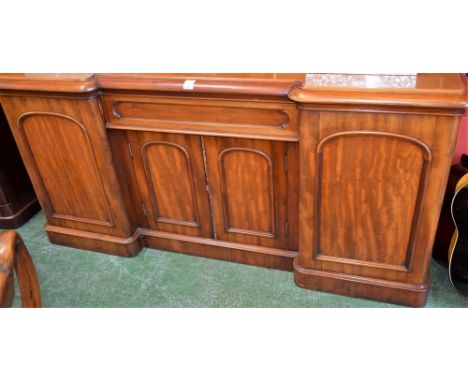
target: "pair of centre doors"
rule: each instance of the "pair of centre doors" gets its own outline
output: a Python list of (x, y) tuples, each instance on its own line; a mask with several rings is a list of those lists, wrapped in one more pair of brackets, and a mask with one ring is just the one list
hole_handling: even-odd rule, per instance
[(127, 136), (131, 147), (133, 167), (138, 190), (134, 204), (141, 204), (147, 229), (153, 230), (267, 247), (296, 250), (297, 240), (291, 236), (290, 221), (297, 213), (294, 209), (294, 199), (288, 180), (290, 168), (288, 151), (294, 150), (290, 143), (278, 141), (151, 132), (128, 131)]

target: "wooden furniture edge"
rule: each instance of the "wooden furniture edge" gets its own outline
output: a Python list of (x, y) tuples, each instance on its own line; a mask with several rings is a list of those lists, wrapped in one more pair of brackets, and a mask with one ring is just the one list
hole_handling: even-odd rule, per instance
[(138, 228), (129, 238), (123, 238), (99, 234), (73, 229), (54, 226), (46, 223), (45, 228), (49, 239), (52, 243), (87, 250), (93, 250), (119, 256), (128, 257), (136, 256), (143, 247), (143, 241), (149, 248), (164, 250), (193, 255), (246, 264), (290, 271), (293, 271), (293, 259), (297, 256), (297, 252), (292, 251), (224, 241), (156, 231), (143, 228)]
[[(140, 77), (111, 74), (94, 74), (83, 80), (74, 77), (66, 78), (41, 76), (33, 77), (0, 76), (0, 92), (7, 94), (11, 92), (33, 92), (65, 94), (67, 93), (76, 95), (110, 90), (115, 91), (179, 93), (187, 95), (196, 94), (262, 96), (286, 98), (292, 87), (300, 84), (300, 80), (285, 79), (221, 78), (199, 78), (189, 75), (185, 78), (157, 76), (152, 77), (144, 76)], [(184, 86), (186, 79), (193, 79), (194, 83), (192, 88)]]
[[(215, 259), (228, 261), (245, 264), (289, 271), (293, 271), (293, 260), (297, 257), (297, 252), (273, 248), (224, 241), (206, 238), (195, 237), (140, 228), (139, 230), (146, 245), (151, 248), (160, 249), (180, 253)], [(187, 251), (183, 250), (187, 247)]]
[(444, 109), (455, 109), (462, 113), (467, 103), (467, 95), (438, 95), (426, 93), (410, 94), (405, 94), (394, 92), (369, 92), (345, 90), (341, 91), (329, 90), (306, 89), (299, 87), (294, 87), (288, 95), (289, 99), (299, 104), (302, 108), (306, 108), (310, 105), (360, 105), (371, 106), (402, 107)]
[(138, 229), (129, 237), (124, 238), (67, 228), (46, 224), (45, 229), (48, 237), (51, 243), (87, 250), (91, 250), (124, 257), (132, 257), (137, 255), (142, 250), (142, 245)]
[(28, 220), (41, 209), (37, 198), (33, 198), (35, 199), (29, 201), (20, 209), (14, 214), (10, 216), (0, 216), (0, 228), (5, 229), (14, 229), (19, 227)]
[(65, 93), (71, 93), (75, 94), (84, 93), (89, 93), (98, 90), (96, 75), (92, 74), (84, 80), (75, 79), (73, 78), (58, 80), (51, 76), (50, 78), (42, 77), (17, 78), (13, 76), (9, 78), (5, 76), (0, 77), (0, 91), (21, 91), (28, 92), (35, 91), (42, 92)]
[[(165, 77), (151, 78), (145, 77), (139, 78), (101, 74), (97, 74), (97, 78), (99, 89), (108, 90), (143, 91), (148, 91), (157, 92), (157, 91), (182, 93), (187, 95), (200, 93), (205, 94), (219, 94), (273, 96), (287, 97), (292, 87), (298, 85), (301, 81), (289, 80), (264, 80), (242, 79), (204, 78), (196, 79), (198, 78), (189, 76), (185, 79), (179, 78), (163, 78)], [(195, 81), (193, 89), (184, 89), (185, 80), (193, 79)]]
[(272, 133), (268, 133), (250, 132), (250, 130), (229, 132), (221, 131), (216, 131), (202, 128), (195, 130), (184, 130), (179, 128), (175, 128), (144, 126), (138, 126), (120, 125), (108, 122), (106, 125), (106, 129), (111, 130), (133, 131), (144, 132), (153, 132), (190, 135), (203, 136), (224, 137), (228, 138), (231, 137), (237, 137), (265, 140), (287, 142), (299, 142), (299, 136), (294, 131), (288, 135), (276, 135)]
[(16, 231), (10, 230), (0, 233), (0, 291), (2, 292), (0, 296), (0, 307), (11, 306), (14, 295), (13, 271), (16, 275), (17, 280), (21, 293), (21, 297), (22, 307), (31, 308), (42, 307), (42, 301), (39, 283), (35, 267), (29, 252), (21, 237)]
[(296, 257), (294, 260), (294, 280), (297, 285), (303, 288), (317, 290), (330, 293), (388, 302), (415, 307), (422, 307), (426, 304), (431, 282), (428, 278), (424, 284), (412, 284), (385, 280), (340, 273), (323, 271), (314, 269), (304, 268), (300, 266)]
[[(191, 95), (218, 95), (279, 97), (288, 99), (300, 105), (309, 105), (313, 104), (387, 106), (435, 108), (450, 109), (464, 109), (468, 104), (467, 88), (468, 84), (465, 78), (460, 78), (463, 91), (442, 91), (438, 89), (414, 89), (406, 91), (401, 89), (386, 89), (378, 88), (372, 89), (328, 87), (305, 87), (305, 80), (283, 79), (220, 78), (203, 78), (198, 75), (183, 77), (146, 76), (107, 74), (102, 73), (91, 75), (83, 81), (73, 77), (61, 79), (41, 77), (33, 78), (0, 76), (0, 92), (6, 95), (12, 92), (38, 92), (46, 94), (54, 93), (75, 95), (105, 91), (158, 92)], [(191, 78), (195, 79), (195, 84), (192, 89), (184, 89), (184, 81)]]

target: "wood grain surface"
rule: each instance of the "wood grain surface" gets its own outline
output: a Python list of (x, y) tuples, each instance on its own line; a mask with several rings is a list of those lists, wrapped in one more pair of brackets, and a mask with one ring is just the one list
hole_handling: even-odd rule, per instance
[(124, 256), (135, 256), (143, 245), (184, 253), (294, 271), (296, 284), (308, 288), (416, 306), (425, 304), (430, 284), (428, 266), (459, 123), (467, 101), (465, 81), (459, 74), (377, 75), (319, 74), (192, 74), (5, 75), (0, 75), (0, 101), (48, 221), (45, 229), (52, 242)]
[(40, 287), (35, 268), (28, 250), (20, 236), (14, 230), (9, 230), (0, 233), (0, 307), (11, 307), (14, 295), (14, 286), (13, 277), (16, 275), (20, 291), (22, 307), (29, 308), (38, 308), (42, 306)]

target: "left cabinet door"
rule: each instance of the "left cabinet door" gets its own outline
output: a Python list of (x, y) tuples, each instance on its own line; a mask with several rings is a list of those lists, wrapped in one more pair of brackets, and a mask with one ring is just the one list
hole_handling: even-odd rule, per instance
[[(96, 97), (83, 98), (75, 97), (44, 97), (28, 96), (0, 96), (1, 103), (35, 189), (48, 221), (47, 231), (67, 237), (61, 242), (80, 247), (85, 247), (75, 236), (81, 237), (83, 242), (89, 242), (88, 248), (120, 254), (116, 246), (129, 247), (129, 238), (132, 234), (126, 210), (122, 208), (123, 202), (121, 191), (118, 183), (108, 142), (105, 127)], [(104, 241), (105, 245), (96, 245)], [(123, 250), (123, 255), (129, 255)]]
[(134, 131), (128, 133), (131, 145), (135, 171), (140, 192), (141, 200), (135, 201), (144, 211), (149, 229), (165, 232), (208, 238), (213, 237), (209, 200), (207, 189), (201, 140), (200, 136), (146, 132), (138, 132)]

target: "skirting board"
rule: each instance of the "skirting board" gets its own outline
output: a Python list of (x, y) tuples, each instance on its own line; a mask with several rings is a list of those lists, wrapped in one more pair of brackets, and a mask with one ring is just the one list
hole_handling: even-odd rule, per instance
[(222, 260), (230, 261), (245, 264), (289, 271), (293, 271), (293, 260), (297, 256), (297, 252), (257, 246), (189, 236), (150, 230), (141, 228), (128, 238), (121, 238), (54, 226), (46, 224), (45, 228), (50, 241), (55, 244), (96, 251), (119, 256), (131, 257), (139, 253), (143, 245), (151, 248)]
[(304, 288), (354, 297), (358, 297), (415, 307), (421, 307), (425, 305), (427, 300), (430, 284), (429, 279), (423, 284), (411, 284), (344, 274), (304, 268), (299, 265), (296, 258), (294, 261), (294, 279), (297, 285)]

